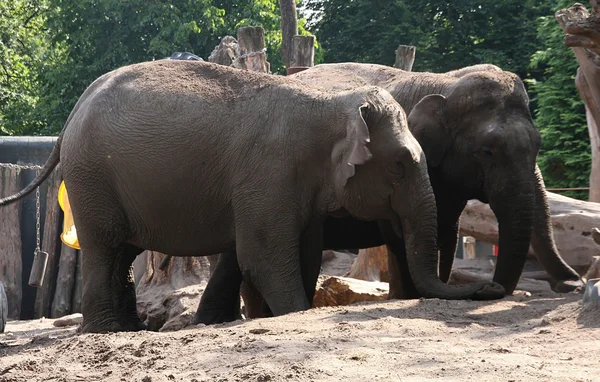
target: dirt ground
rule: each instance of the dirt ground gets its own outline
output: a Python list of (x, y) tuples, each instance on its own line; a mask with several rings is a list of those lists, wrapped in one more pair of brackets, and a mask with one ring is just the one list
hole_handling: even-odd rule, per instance
[(223, 381), (453, 381), (600, 381), (600, 310), (581, 309), (581, 294), (542, 293), (527, 297), (511, 297), (495, 302), (428, 300), (394, 301), (322, 308), (275, 318), (248, 320), (213, 326), (188, 327), (179, 331), (106, 334), (78, 334), (75, 327), (55, 329), (51, 320), (9, 321), (5, 334), (0, 334), (0, 381)]

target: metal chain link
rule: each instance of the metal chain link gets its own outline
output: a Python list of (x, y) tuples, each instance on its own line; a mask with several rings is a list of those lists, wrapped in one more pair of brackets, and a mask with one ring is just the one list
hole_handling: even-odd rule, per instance
[[(40, 202), (40, 189), (38, 186), (36, 189), (36, 246), (34, 254), (38, 254), (41, 250), (41, 225)], [(0, 163), (0, 168), (19, 169), (32, 170), (36, 170), (36, 177), (39, 176), (39, 171), (44, 167), (41, 165), (26, 165), (7, 163)]]
[[(36, 189), (36, 246), (34, 254), (40, 253), (41, 249), (41, 229), (40, 224), (41, 226), (40, 220), (41, 222), (40, 209), (40, 189), (38, 186)], [(39, 171), (40, 170), (36, 171), (36, 176), (39, 176)]]

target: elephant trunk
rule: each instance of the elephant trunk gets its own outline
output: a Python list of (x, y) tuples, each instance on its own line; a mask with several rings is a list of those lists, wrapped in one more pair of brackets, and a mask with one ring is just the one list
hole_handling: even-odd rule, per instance
[(580, 277), (578, 273), (565, 262), (559, 254), (554, 241), (550, 219), (550, 214), (545, 187), (541, 173), (536, 165), (535, 174), (535, 211), (532, 236), (531, 244), (535, 254), (539, 262), (550, 276), (559, 281), (579, 281)]
[(499, 226), (499, 250), (495, 273), (493, 280), (503, 286), (509, 295), (513, 293), (521, 276), (527, 257), (531, 240), (532, 228), (534, 218), (536, 197), (535, 199), (533, 176), (529, 176), (527, 179), (509, 183), (496, 188), (497, 192), (489, 195), (490, 206), (497, 218)]
[(426, 190), (426, 185), (422, 187), (413, 187), (415, 197), (411, 198), (410, 211), (402, 210), (399, 206), (407, 204), (405, 199), (393, 201), (392, 206), (399, 216), (402, 233), (404, 237), (409, 272), (415, 286), (420, 295), (426, 298), (459, 299), (490, 299), (501, 298), (505, 295), (502, 289), (490, 289), (490, 283), (486, 282), (458, 285), (451, 285), (444, 283), (438, 276), (437, 216), (437, 210), (434, 195), (429, 187), (430, 192), (421, 192)]

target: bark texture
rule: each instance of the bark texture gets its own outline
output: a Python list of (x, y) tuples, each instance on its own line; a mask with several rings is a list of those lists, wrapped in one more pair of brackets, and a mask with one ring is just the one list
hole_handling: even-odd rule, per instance
[(233, 66), (242, 69), (253, 71), (268, 73), (269, 71), (269, 65), (266, 60), (264, 28), (260, 27), (243, 27), (238, 29), (237, 36), (239, 55)]
[(395, 60), (394, 67), (400, 69), (407, 71), (411, 71), (415, 60), (416, 48), (417, 47), (404, 45), (399, 45), (395, 52)]
[(293, 37), (292, 44), (292, 59), (289, 67), (297, 67), (306, 68), (314, 66), (314, 36), (305, 36), (297, 35)]
[(586, 106), (586, 115), (588, 123), (588, 127), (592, 148), (592, 168), (590, 178), (590, 186), (589, 201), (600, 202), (600, 146), (598, 126), (600, 126), (600, 9), (598, 0), (591, 0), (592, 12), (590, 13), (582, 3), (576, 3), (568, 9), (563, 9), (556, 12), (555, 17), (565, 34), (564, 41), (565, 45), (572, 48), (580, 67), (577, 72), (576, 85), (580, 95)]
[(294, 66), (291, 64), (292, 58), (292, 50), (293, 38), (298, 34), (297, 16), (295, 0), (280, 0), (281, 19), (282, 41), (280, 53), (284, 63), (287, 68)]
[(60, 254), (60, 258), (58, 268), (58, 275), (56, 281), (56, 287), (52, 306), (51, 317), (56, 318), (67, 315), (71, 312), (72, 296), (75, 284), (75, 280), (77, 257), (77, 250), (68, 246), (63, 243)]
[[(4, 233), (0, 244), (0, 279), (4, 285), (7, 303), (7, 317), (13, 319), (20, 319), (22, 296), (22, 250), (20, 217), (21, 213), (22, 202), (20, 201), (0, 208), (0, 232)], [(20, 190), (20, 171), (15, 169), (1, 168), (0, 170), (3, 181), (0, 189), (1, 197), (12, 195)]]

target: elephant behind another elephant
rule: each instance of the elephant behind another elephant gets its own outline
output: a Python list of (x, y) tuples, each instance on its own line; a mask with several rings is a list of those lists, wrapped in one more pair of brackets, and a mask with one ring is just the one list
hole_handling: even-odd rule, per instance
[(205, 62), (162, 60), (121, 67), (96, 79), (78, 100), (46, 164), (34, 181), (18, 194), (0, 200), (0, 206), (13, 202), (33, 191), (60, 162), (83, 255), (83, 332), (139, 330), (145, 327), (137, 315), (131, 263), (145, 249), (184, 256), (236, 250), (241, 274), (259, 290), (275, 316), (309, 308), (321, 261), (323, 219), (329, 215), (352, 216), (365, 220), (385, 219), (404, 232), (407, 242), (409, 267), (418, 291), (426, 296), (464, 298), (501, 298), (504, 294), (503, 287), (489, 282), (457, 287), (444, 284), (437, 276), (436, 209), (423, 151), (408, 129), (405, 112), (387, 91), (371, 85), (342, 92), (321, 91), (293, 79), (239, 70)]

